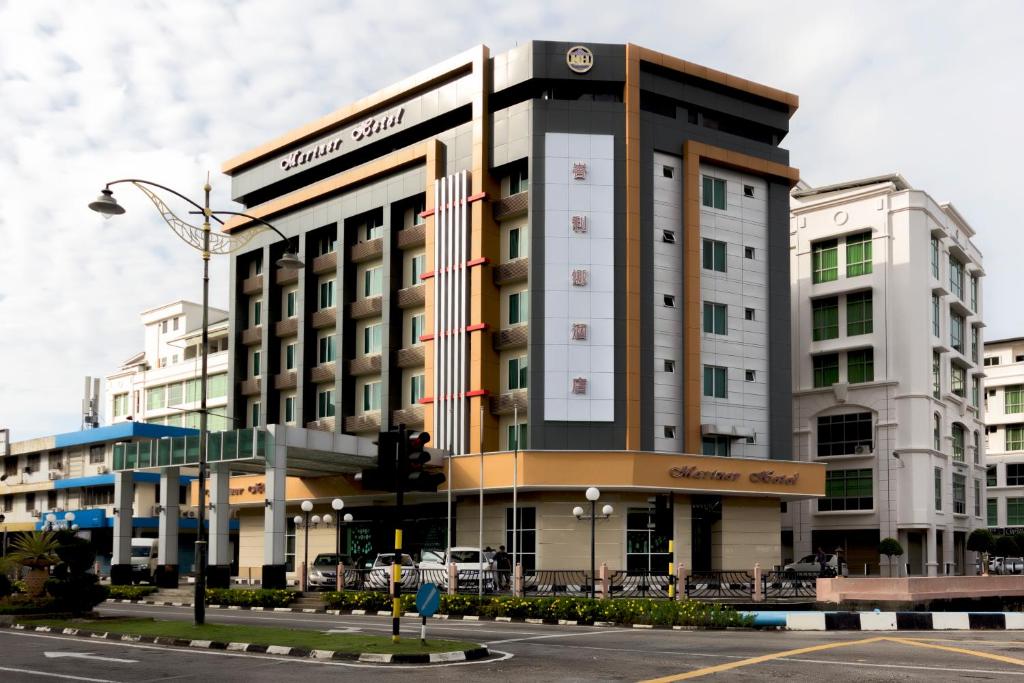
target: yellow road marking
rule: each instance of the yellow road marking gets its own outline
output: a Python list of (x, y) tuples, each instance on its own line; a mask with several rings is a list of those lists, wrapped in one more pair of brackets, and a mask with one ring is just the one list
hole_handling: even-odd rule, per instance
[(1024, 660), (1007, 656), (984, 652), (930, 643), (914, 639), (888, 637), (889, 641), (920, 647), (942, 650), (961, 654), (965, 654), (1020, 666), (1024, 666)]
[(777, 659), (814, 652), (847, 646), (872, 643), (887, 639), (883, 637), (874, 637), (870, 638), (817, 645), (774, 653), (714, 666), (702, 668), (687, 672), (644, 681), (641, 683), (670, 683), (735, 669)]

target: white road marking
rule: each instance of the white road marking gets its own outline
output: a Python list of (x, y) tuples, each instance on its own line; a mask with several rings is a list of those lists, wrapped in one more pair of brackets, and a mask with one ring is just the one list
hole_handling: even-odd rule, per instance
[(56, 678), (67, 680), (82, 681), (94, 683), (118, 683), (109, 679), (104, 679), (81, 677), (65, 674), (60, 674), (20, 668), (4, 667), (0, 665), (0, 671), (24, 674), (43, 677)]
[(854, 666), (876, 668), (904, 669), (913, 670), (946, 672), (989, 674), (1017, 676), (1024, 676), (1024, 671), (1016, 670), (991, 670), (928, 666), (873, 663), (864, 663), (845, 661), (838, 662), (834, 660), (820, 660), (786, 657), (775, 661), (782, 662), (793, 662), (847, 666)]
[(122, 663), (138, 663), (138, 660), (114, 658), (108, 657), (98, 656), (91, 653), (67, 652), (57, 651), (59, 652), (45, 651), (43, 655), (47, 658), (72, 658), (94, 660)]
[(575, 637), (613, 633), (623, 634), (624, 633), (636, 633), (631, 629), (613, 629), (605, 628), (598, 631), (591, 631), (571, 633), (563, 633), (539, 635), (491, 641), (487, 641), (485, 644), (489, 645), (549, 639)]

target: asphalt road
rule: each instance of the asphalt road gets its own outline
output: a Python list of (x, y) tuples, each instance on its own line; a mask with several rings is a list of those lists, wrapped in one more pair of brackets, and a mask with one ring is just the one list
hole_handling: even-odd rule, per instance
[[(626, 681), (663, 680), (814, 681), (897, 681), (1024, 680), (1024, 635), (1013, 632), (893, 632), (889, 633), (709, 631), (699, 632), (431, 621), (428, 635), (485, 642), (494, 654), (491, 660), (429, 667), (378, 666), (174, 648), (81, 639), (51, 635), (0, 631), (0, 682), (62, 680), (135, 682), (154, 681), (276, 681), (378, 680), (519, 681)], [(299, 629), (353, 628), (368, 634), (389, 634), (388, 618), (209, 610), (209, 622), (260, 624)], [(191, 609), (133, 605), (113, 605), (100, 608), (104, 614), (191, 620)], [(408, 619), (402, 624), (411, 638), (416, 631), (416, 619)]]

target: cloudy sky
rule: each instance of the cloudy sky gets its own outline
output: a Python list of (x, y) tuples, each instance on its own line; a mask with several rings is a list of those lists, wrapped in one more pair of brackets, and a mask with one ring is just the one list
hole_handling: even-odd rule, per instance
[[(208, 170), (220, 208), (230, 208), (227, 179), (217, 174), (221, 161), (480, 42), (498, 52), (530, 39), (637, 43), (799, 94), (802, 103), (785, 143), (806, 180), (817, 185), (897, 170), (941, 201), (953, 201), (975, 228), (986, 266), (985, 299), (988, 338), (1024, 335), (1019, 276), (1024, 237), (1010, 199), (1021, 195), (1017, 162), (1024, 147), (1022, 89), (1024, 2), (633, 2), (590, 0), (583, 2), (451, 2), (280, 0), (133, 2), (0, 0), (0, 364), (0, 427), (11, 427), (14, 440), (78, 429), (82, 376), (104, 376), (142, 346), (140, 311), (175, 299), (200, 299), (200, 259), (171, 233), (141, 193), (120, 192), (127, 215), (107, 222), (85, 208), (106, 180), (128, 176), (148, 178), (198, 196)], [(227, 261), (222, 258), (212, 269), (212, 304), (226, 306)]]

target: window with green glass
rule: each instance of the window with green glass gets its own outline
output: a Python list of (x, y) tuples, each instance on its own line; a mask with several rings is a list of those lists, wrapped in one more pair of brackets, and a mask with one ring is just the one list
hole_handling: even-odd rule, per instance
[(147, 409), (158, 409), (166, 407), (166, 386), (160, 386), (146, 389), (146, 401)]
[(933, 416), (933, 448), (937, 451), (941, 451), (941, 416), (936, 412)]
[(956, 313), (950, 312), (950, 343), (953, 349), (964, 354), (964, 330), (965, 320), (963, 316)]
[(293, 423), (295, 420), (295, 397), (289, 396), (284, 399), (284, 403), (285, 423)]
[(409, 285), (414, 286), (422, 284), (420, 277), (425, 271), (425, 254), (420, 254), (410, 258), (410, 280)]
[(1010, 385), (1005, 388), (1004, 393), (1004, 412), (1009, 414), (1012, 413), (1019, 413), (1024, 412), (1024, 385)]
[(508, 248), (509, 260), (512, 260), (520, 258), (520, 243), (521, 231), (520, 227), (510, 228), (509, 233)]
[(723, 304), (704, 302), (703, 308), (704, 324), (704, 333), (724, 335), (728, 334), (727, 327), (727, 306)]
[(978, 291), (978, 277), (973, 275), (970, 278), (970, 304), (972, 310), (977, 311)]
[(952, 475), (953, 483), (953, 513), (962, 515), (966, 513), (966, 479), (964, 475), (955, 473)]
[(410, 377), (410, 384), (409, 403), (414, 406), (419, 404), (420, 400), (425, 396), (425, 376), (421, 374), (419, 375), (414, 375)]
[(254, 300), (252, 308), (252, 326), (260, 326), (262, 321), (262, 302), (259, 300)]
[(940, 337), (940, 300), (938, 295), (933, 293), (932, 296), (932, 335), (937, 338)]
[(821, 354), (813, 357), (813, 379), (814, 387), (818, 388), (831, 386), (839, 381), (839, 359), (838, 354)]
[(522, 356), (516, 357), (508, 360), (508, 389), (511, 390), (523, 389), (527, 388), (528, 369), (527, 356)]
[(510, 294), (509, 299), (509, 325), (514, 325), (528, 322), (528, 293), (525, 291)]
[(379, 381), (363, 384), (363, 411), (376, 411), (380, 410), (381, 392), (381, 383)]
[(848, 236), (846, 242), (847, 277), (853, 277), (872, 273), (872, 240), (870, 231), (860, 234)]
[(961, 397), (966, 397), (966, 370), (961, 366), (951, 363), (950, 369), (951, 389), (952, 393)]
[(363, 293), (364, 297), (379, 296), (382, 292), (382, 281), (383, 271), (382, 267), (376, 267), (368, 269), (364, 273), (364, 284)]
[(1006, 436), (1006, 451), (1020, 451), (1024, 450), (1024, 424), (1007, 425), (1005, 432)]
[(250, 427), (256, 427), (260, 426), (260, 420), (261, 406), (260, 402), (256, 401), (251, 404), (250, 415)]
[(335, 416), (334, 389), (317, 392), (317, 419)]
[(871, 469), (852, 469), (826, 471), (826, 485), (825, 498), (818, 500), (818, 510), (823, 512), (861, 510), (869, 510), (873, 508), (873, 478)]
[(286, 346), (285, 353), (285, 370), (295, 370), (295, 360), (296, 344), (292, 343)]
[(949, 257), (950, 274), (950, 287), (951, 293), (959, 299), (963, 299), (964, 270), (964, 266), (959, 260), (952, 256)]
[(1007, 511), (1006, 513), (1007, 517), (1006, 526), (1019, 526), (1024, 525), (1024, 498), (1009, 498), (1006, 501)]
[(964, 462), (965, 456), (965, 430), (963, 426), (955, 422), (952, 427), (953, 459), (958, 462)]
[(182, 403), (183, 393), (183, 386), (181, 382), (178, 382), (167, 385), (167, 404), (170, 406), (178, 405)]
[(986, 524), (991, 527), (998, 526), (998, 499), (992, 498), (988, 498), (986, 502)]
[(980, 363), (979, 350), (980, 343), (979, 328), (973, 325), (971, 329), (972, 337), (971, 355), (974, 363), (976, 364)]
[(939, 398), (941, 393), (941, 355), (937, 352), (933, 352), (932, 374), (933, 384), (933, 398)]
[(507, 426), (507, 450), (513, 450), (525, 449), (527, 446), (527, 424), (523, 423), (517, 425), (511, 424)]
[(986, 486), (993, 487), (997, 486), (997, 471), (996, 466), (993, 465), (986, 468)]
[(228, 381), (226, 372), (208, 377), (208, 398), (217, 398), (227, 396)]
[(725, 436), (707, 435), (702, 437), (702, 454), (710, 456), (730, 457), (731, 438)]
[(335, 282), (333, 279), (327, 281), (321, 282), (319, 286), (319, 291), (318, 308), (321, 310), (328, 308), (334, 305)]
[(980, 382), (978, 378), (974, 378), (971, 382), (971, 403), (975, 408), (979, 408), (979, 392)]
[(848, 371), (848, 382), (852, 384), (873, 381), (873, 349), (862, 349), (853, 351), (847, 352)]
[(379, 210), (369, 217), (365, 226), (365, 240), (368, 241), (382, 237), (383, 231), (383, 211)]
[(425, 314), (418, 314), (410, 317), (410, 345), (415, 346), (422, 343), (420, 337), (425, 333)]
[(295, 317), (296, 313), (297, 295), (297, 291), (292, 291), (286, 292), (285, 311), (285, 318), (290, 318)]
[(871, 291), (852, 293), (847, 296), (847, 335), (852, 336), (871, 333), (873, 329), (873, 295)]
[(702, 253), (703, 263), (703, 268), (720, 272), (727, 272), (727, 247), (725, 242), (708, 239), (703, 239), (703, 249)]
[(812, 300), (812, 341), (821, 341), (838, 337), (838, 297), (828, 297), (826, 298)]
[(128, 393), (114, 394), (113, 401), (114, 416), (123, 416), (128, 414)]
[(813, 243), (812, 248), (812, 281), (814, 284), (838, 280), (838, 241), (834, 239)]
[(722, 210), (727, 210), (727, 185), (725, 180), (703, 175), (703, 185), (702, 202), (704, 206)]
[(974, 464), (979, 465), (981, 462), (981, 456), (982, 452), (980, 431), (974, 431), (973, 435), (974, 445)]
[(981, 517), (981, 482), (978, 480), (974, 480), (974, 517)]
[(934, 475), (934, 506), (936, 511), (942, 511), (942, 468), (936, 466), (933, 471)]
[(938, 280), (940, 276), (939, 269), (939, 240), (935, 237), (931, 237), (931, 264), (932, 274), (935, 279)]
[(382, 347), (382, 326), (379, 322), (378, 324), (370, 325), (364, 328), (363, 342), (363, 355), (369, 355), (380, 354)]
[(703, 396), (719, 398), (727, 398), (728, 393), (727, 388), (727, 368), (708, 365), (704, 365), (704, 379)]
[[(336, 336), (332, 334), (321, 337), (318, 341), (318, 363), (328, 363), (336, 360)], [(293, 349), (294, 345), (290, 345), (288, 349)]]
[(512, 195), (527, 191), (528, 189), (528, 168), (524, 167), (512, 172), (509, 177), (509, 194)]
[(250, 377), (255, 378), (261, 375), (261, 351), (254, 351), (251, 356)]

